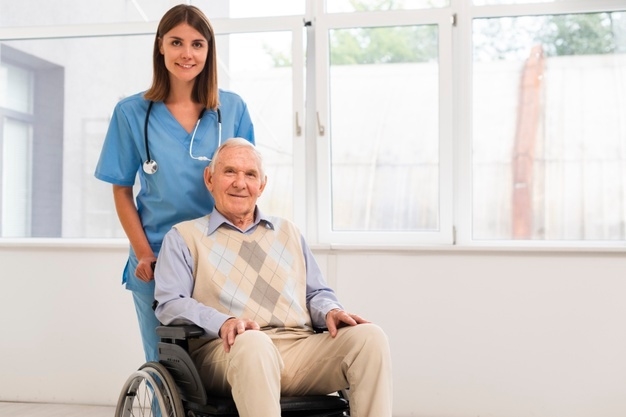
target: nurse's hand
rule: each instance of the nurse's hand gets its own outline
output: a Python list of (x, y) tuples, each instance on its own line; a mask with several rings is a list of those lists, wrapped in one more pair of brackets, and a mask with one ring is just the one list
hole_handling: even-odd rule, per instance
[(156, 257), (152, 256), (150, 257), (145, 257), (140, 259), (137, 267), (135, 271), (135, 276), (141, 280), (145, 282), (151, 282), (154, 278), (154, 266), (156, 262)]

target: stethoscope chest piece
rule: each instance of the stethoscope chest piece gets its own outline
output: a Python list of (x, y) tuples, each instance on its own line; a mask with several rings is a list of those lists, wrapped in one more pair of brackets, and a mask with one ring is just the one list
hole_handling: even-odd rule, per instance
[(146, 160), (143, 164), (143, 171), (147, 174), (153, 174), (157, 172), (158, 168), (158, 164), (153, 160)]

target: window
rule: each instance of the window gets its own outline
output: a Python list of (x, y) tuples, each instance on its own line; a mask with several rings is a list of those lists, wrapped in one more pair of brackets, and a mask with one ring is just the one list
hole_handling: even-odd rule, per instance
[[(626, 235), (626, 9), (623, 0), (270, 0), (193, 0), (210, 17), (217, 34), (220, 86), (241, 94), (250, 107), (259, 146), (265, 156), (269, 185), (259, 203), (264, 211), (294, 219), (312, 244), (403, 246), (423, 245), (622, 246)], [(152, 44), (157, 21), (172, 4), (170, 0), (101, 1), (97, 13), (77, 0), (67, 0), (61, 9), (31, 1), (0, 0), (0, 204), (2, 237), (34, 236), (83, 238), (124, 237), (113, 206), (110, 186), (92, 177), (113, 107), (120, 98), (147, 89), (152, 77)], [(133, 72), (119, 62), (133, 63)]]
[[(42, 222), (40, 229), (26, 229), (15, 237), (62, 237), (75, 238), (92, 237), (120, 238), (125, 236), (115, 212), (110, 185), (97, 180), (93, 176), (113, 108), (119, 99), (148, 88), (152, 77), (152, 48), (154, 33), (123, 36), (81, 36), (78, 29), (69, 37), (4, 41), (3, 49), (39, 57), (41, 70), (35, 73), (41, 78), (58, 70), (56, 66), (49, 67), (44, 62), (64, 62), (63, 77), (59, 80), (33, 82), (35, 98), (40, 96), (41, 110), (30, 116), (35, 126), (41, 126), (40, 136), (35, 132), (35, 150), (48, 148), (51, 160), (46, 163), (21, 164), (33, 178), (39, 178), (42, 186), (54, 178), (59, 182), (51, 188), (32, 186), (35, 191), (27, 194), (40, 203), (42, 210), (31, 212), (18, 210), (28, 223)], [(243, 20), (235, 24), (218, 19), (213, 22), (217, 34), (220, 87), (240, 93), (249, 106), (259, 145), (264, 154), (267, 173), (271, 180), (259, 204), (269, 213), (292, 218), (303, 217), (302, 211), (294, 214), (294, 201), (302, 187), (294, 185), (303, 178), (304, 172), (294, 175), (303, 164), (294, 164), (294, 153), (302, 157), (302, 145), (293, 139), (299, 136), (302, 143), (304, 133), (303, 72), (304, 63), (302, 18), (290, 17), (274, 25), (277, 31), (267, 31), (267, 25)], [(65, 124), (45, 115), (53, 109)], [(51, 206), (55, 209), (54, 222), (45, 222), (45, 215), (51, 215)], [(4, 163), (5, 170), (15, 171), (15, 164)], [(58, 168), (58, 175), (50, 175), (50, 167)], [(127, 66), (119, 63), (132, 63), (135, 70), (129, 71)], [(18, 181), (18, 177), (6, 175), (5, 180)], [(85, 62), (89, 63), (90, 70), (85, 70)], [(10, 59), (5, 53), (2, 60)], [(3, 224), (10, 221), (3, 217)], [(299, 121), (294, 115), (299, 112)], [(50, 139), (53, 131), (55, 140)], [(47, 224), (48, 230), (41, 230)]]
[(63, 75), (62, 68), (5, 44), (0, 46), (0, 183), (1, 190), (0, 205), (0, 237), (57, 237), (61, 229), (61, 191), (62, 187), (61, 166), (63, 159), (62, 132)]
[(500, 5), (523, 4), (544, 3), (563, 2), (570, 2), (573, 0), (473, 0), (475, 5)]
[(33, 138), (32, 124), (33, 102), (33, 72), (27, 69), (4, 62), (0, 62), (0, 84), (2, 93), (0, 97), (0, 106), (3, 116), (0, 122), (1, 129), (0, 134), (2, 169), (0, 176), (2, 180), (0, 187), (2, 191), (0, 211), (2, 218), (0, 236), (16, 237), (31, 236), (31, 216), (32, 186), (31, 169)]
[(0, 0), (0, 27), (8, 27), (49, 26), (51, 30), (60, 25), (93, 24), (109, 23), (158, 21), (165, 11), (171, 7), (171, 0), (143, 0), (121, 1), (99, 1), (96, 7), (94, 2), (75, 1), (51, 2), (42, 2), (38, 0), (26, 0), (20, 1)]
[(333, 0), (327, 2), (326, 7), (328, 13), (370, 11), (374, 9), (379, 10), (400, 10), (423, 9), (438, 7), (446, 7), (450, 5), (450, 0), (416, 0), (394, 1), (364, 1), (342, 0)]
[(32, 143), (32, 128), (30, 124), (6, 118), (3, 122), (2, 137), (2, 188), (2, 224), (2, 237), (26, 237), (31, 235), (31, 209), (32, 183), (31, 179)]
[(318, 155), (319, 229), (322, 242), (401, 245), (423, 242), (452, 243), (450, 151), (451, 100), (444, 92), (449, 91), (450, 75), (450, 14), (438, 11), (428, 14), (408, 11), (401, 15), (393, 16), (378, 12), (357, 15), (335, 15), (317, 23), (318, 53), (316, 58), (327, 64), (328, 72), (320, 71), (317, 75), (317, 88), (321, 96), (328, 90), (328, 103), (319, 103), (318, 124)]
[(617, 12), (487, 18), (475, 19), (473, 23), (474, 54), (473, 61), (473, 238), (479, 240), (499, 239), (536, 240), (618, 241), (626, 239), (626, 170), (626, 132), (624, 125), (626, 84), (626, 14)]
[[(430, 231), (439, 229), (439, 145), (438, 129), (439, 107), (438, 29), (436, 25), (419, 26), (336, 29), (330, 31), (330, 130), (332, 229), (338, 231)], [(407, 193), (403, 190), (417, 190), (421, 193)], [(395, 45), (397, 49), (388, 48), (390, 44)], [(353, 48), (354, 43), (364, 46)]]

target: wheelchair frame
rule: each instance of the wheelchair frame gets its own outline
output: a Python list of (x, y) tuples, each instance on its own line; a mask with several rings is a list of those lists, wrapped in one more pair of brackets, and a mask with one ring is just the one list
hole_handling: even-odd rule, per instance
[[(172, 325), (157, 327), (157, 333), (161, 340), (158, 345), (159, 355), (159, 362), (148, 362), (144, 364), (127, 379), (120, 394), (114, 417), (152, 416), (157, 417), (238, 417), (239, 415), (232, 397), (213, 396), (206, 392), (197, 369), (188, 352), (188, 340), (202, 336), (204, 332), (200, 327), (193, 325)], [(281, 416), (286, 417), (349, 417), (349, 402), (345, 393), (341, 392), (336, 394), (293, 397), (281, 397)]]

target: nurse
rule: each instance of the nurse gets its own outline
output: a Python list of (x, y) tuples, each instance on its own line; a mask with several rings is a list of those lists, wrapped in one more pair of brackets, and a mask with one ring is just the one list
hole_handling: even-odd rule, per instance
[[(214, 201), (203, 183), (203, 170), (222, 140), (232, 137), (242, 137), (254, 144), (254, 130), (246, 104), (237, 94), (219, 89), (217, 85), (217, 61), (214, 32), (208, 19), (197, 7), (181, 4), (169, 10), (160, 21), (154, 41), (152, 86), (147, 91), (122, 99), (115, 107), (95, 172), (96, 178), (112, 184), (115, 206), (121, 224), (130, 242), (129, 257), (123, 273), (123, 284), (132, 292), (147, 362), (158, 360), (156, 327), (159, 323), (154, 314), (154, 268), (164, 235), (175, 223), (199, 217), (212, 210)], [(139, 189), (135, 199), (132, 191), (137, 176), (139, 181)]]

